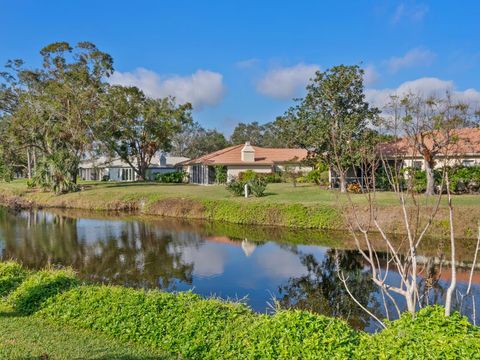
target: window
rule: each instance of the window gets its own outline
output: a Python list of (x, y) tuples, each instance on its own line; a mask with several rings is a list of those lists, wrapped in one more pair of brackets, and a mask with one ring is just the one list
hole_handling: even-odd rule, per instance
[(475, 165), (475, 161), (473, 160), (463, 160), (462, 163), (463, 166), (466, 167), (471, 167)]
[(413, 161), (412, 166), (412, 168), (417, 170), (421, 170), (423, 166), (423, 162), (421, 161)]

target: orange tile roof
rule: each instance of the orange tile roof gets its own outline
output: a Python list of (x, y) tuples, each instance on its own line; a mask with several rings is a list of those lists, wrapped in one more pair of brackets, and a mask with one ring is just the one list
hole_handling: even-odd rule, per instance
[(246, 162), (241, 160), (241, 151), (245, 145), (244, 144), (240, 144), (223, 149), (183, 163), (185, 165), (199, 164), (220, 165), (244, 165), (248, 164), (261, 165), (272, 165), (276, 163), (298, 162), (305, 159), (309, 155), (307, 151), (303, 149), (281, 148), (264, 148), (255, 146), (251, 146), (255, 149), (255, 162)]
[[(447, 153), (452, 156), (465, 155), (476, 155), (480, 156), (480, 128), (462, 128), (454, 131), (454, 134), (459, 138), (458, 139), (440, 152), (444, 154)], [(386, 143), (380, 144), (378, 147), (378, 152), (383, 155), (390, 156), (420, 155), (410, 142), (408, 138), (405, 137), (400, 139)], [(426, 137), (426, 147), (431, 148), (433, 144), (431, 138)]]

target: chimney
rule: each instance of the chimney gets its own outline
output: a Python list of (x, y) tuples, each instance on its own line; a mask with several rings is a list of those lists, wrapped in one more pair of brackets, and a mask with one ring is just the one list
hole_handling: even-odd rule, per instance
[(242, 162), (254, 162), (255, 160), (255, 152), (254, 148), (249, 144), (251, 143), (247, 141), (245, 144), (245, 145), (241, 151), (241, 158)]

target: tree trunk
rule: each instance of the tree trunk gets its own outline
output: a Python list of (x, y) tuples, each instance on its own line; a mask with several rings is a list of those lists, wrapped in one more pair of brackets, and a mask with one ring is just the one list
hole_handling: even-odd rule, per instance
[(425, 161), (425, 166), (427, 183), (426, 188), (425, 195), (434, 195), (435, 191), (434, 174), (434, 163), (429, 161)]
[(32, 177), (32, 168), (31, 153), (31, 149), (29, 148), (27, 148), (27, 167), (28, 179), (31, 179)]
[(141, 181), (142, 182), (146, 181), (146, 174), (148, 166), (144, 164), (140, 164), (139, 166), (138, 176), (137, 181)]
[(347, 191), (347, 183), (346, 176), (345, 172), (341, 171), (339, 172), (340, 188), (341, 193), (346, 193)]

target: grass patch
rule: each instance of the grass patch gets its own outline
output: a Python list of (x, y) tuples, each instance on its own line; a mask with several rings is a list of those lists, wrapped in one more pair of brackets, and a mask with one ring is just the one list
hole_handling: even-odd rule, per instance
[(143, 347), (135, 344), (120, 342), (99, 333), (63, 325), (56, 325), (39, 318), (20, 316), (4, 305), (0, 305), (0, 359), (42, 359), (55, 360), (90, 359), (102, 360), (113, 359), (121, 360), (160, 359), (170, 359), (163, 352)]

